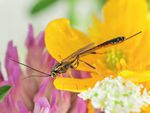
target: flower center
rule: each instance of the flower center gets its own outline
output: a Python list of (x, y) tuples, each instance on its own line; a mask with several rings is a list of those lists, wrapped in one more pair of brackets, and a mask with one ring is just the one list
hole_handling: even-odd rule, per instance
[(126, 56), (121, 50), (115, 49), (112, 49), (108, 50), (108, 51), (104, 59), (104, 61), (107, 67), (113, 71), (118, 71), (119, 70), (126, 69), (127, 61)]

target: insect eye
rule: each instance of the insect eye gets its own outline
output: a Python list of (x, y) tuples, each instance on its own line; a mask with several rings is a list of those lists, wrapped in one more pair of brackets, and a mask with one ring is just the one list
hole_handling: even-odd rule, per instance
[(55, 72), (53, 73), (54, 77), (56, 77), (56, 73)]
[(52, 72), (51, 75), (51, 77), (56, 77), (56, 73), (54, 72)]

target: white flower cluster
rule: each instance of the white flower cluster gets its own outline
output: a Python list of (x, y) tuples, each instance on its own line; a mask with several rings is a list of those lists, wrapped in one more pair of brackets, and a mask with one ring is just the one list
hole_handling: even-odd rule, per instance
[(99, 82), (97, 82), (94, 88), (87, 91), (85, 91), (79, 94), (78, 96), (85, 100), (89, 99), (90, 100), (94, 108), (99, 108), (105, 112), (106, 113), (132, 113), (130, 112), (140, 113), (142, 107), (146, 105), (150, 104), (150, 96), (147, 92), (146, 89), (144, 89), (142, 85), (137, 86), (137, 85), (120, 77), (115, 78), (113, 79), (112, 77), (108, 77), (103, 80)]

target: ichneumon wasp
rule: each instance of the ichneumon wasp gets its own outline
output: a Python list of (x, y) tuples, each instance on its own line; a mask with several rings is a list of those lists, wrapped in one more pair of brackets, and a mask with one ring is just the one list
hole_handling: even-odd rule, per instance
[(143, 31), (140, 31), (136, 33), (131, 36), (127, 37), (127, 38), (123, 36), (117, 37), (94, 46), (94, 43), (91, 43), (78, 50), (74, 52), (70, 55), (64, 59), (60, 62), (53, 66), (51, 72), (49, 74), (38, 70), (34, 68), (20, 62), (13, 60), (15, 59), (9, 59), (11, 60), (22, 65), (27, 67), (42, 74), (47, 75), (45, 76), (29, 76), (32, 77), (55, 77), (59, 74), (61, 74), (67, 72), (67, 70), (71, 68), (74, 69), (79, 66), (79, 62), (83, 62), (86, 65), (94, 69), (95, 69), (95, 67), (86, 62), (81, 60), (80, 58), (83, 56), (85, 56), (89, 54), (98, 54), (95, 51), (98, 49), (108, 46), (112, 46), (123, 42), (141, 33)]

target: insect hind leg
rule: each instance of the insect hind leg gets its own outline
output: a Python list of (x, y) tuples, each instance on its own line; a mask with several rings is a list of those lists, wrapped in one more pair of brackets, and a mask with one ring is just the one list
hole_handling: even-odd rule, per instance
[(84, 61), (79, 59), (80, 62), (82, 62), (88, 66), (93, 69), (97, 69), (95, 67), (88, 63)]
[(106, 54), (107, 52), (100, 53), (96, 52), (92, 52), (89, 54)]
[[(80, 57), (78, 56), (77, 55), (75, 63), (73, 64), (75, 65), (71, 65), (71, 68), (76, 69), (79, 65), (79, 61), (82, 62), (88, 66), (93, 69), (97, 69), (96, 68), (87, 62), (84, 61), (78, 58)], [(93, 52), (94, 54), (96, 53), (94, 52)]]

